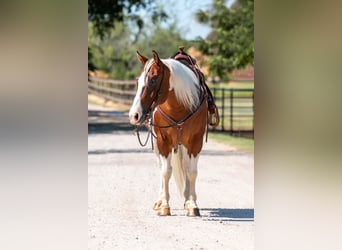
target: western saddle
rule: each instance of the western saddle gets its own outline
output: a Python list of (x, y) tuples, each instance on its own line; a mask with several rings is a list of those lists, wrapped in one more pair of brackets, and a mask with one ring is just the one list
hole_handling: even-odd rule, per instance
[(185, 52), (184, 51), (184, 46), (179, 46), (179, 50), (177, 53), (170, 57), (171, 58), (177, 60), (185, 65), (191, 69), (197, 76), (201, 85), (204, 90), (204, 95), (207, 99), (208, 107), (209, 118), (208, 116), (209, 125), (213, 127), (219, 126), (218, 125), (220, 120), (217, 107), (211, 92), (205, 81), (204, 76), (202, 72), (196, 62), (196, 60)]

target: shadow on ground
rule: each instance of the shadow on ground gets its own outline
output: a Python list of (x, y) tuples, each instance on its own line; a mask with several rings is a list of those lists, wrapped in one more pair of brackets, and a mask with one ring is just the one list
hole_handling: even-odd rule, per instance
[[(98, 150), (94, 150), (88, 151), (88, 154), (93, 155), (111, 154), (124, 153), (153, 153), (153, 151), (149, 142), (147, 146), (148, 147), (143, 148), (131, 149), (114, 149)], [(205, 150), (201, 151), (201, 155), (212, 156), (212, 157), (221, 156), (228, 156), (226, 157), (233, 156), (243, 155), (245, 154), (232, 150), (223, 150), (225, 151), (219, 150), (209, 150), (203, 149)], [(112, 132), (114, 130), (111, 128), (109, 128), (108, 132)], [(96, 131), (99, 133), (99, 130)], [(100, 132), (103, 133), (103, 130)], [(132, 131), (132, 135), (133, 137), (133, 133)]]
[(114, 131), (133, 131), (134, 127), (129, 123), (128, 114), (123, 112), (115, 111), (92, 110), (88, 110), (88, 132), (89, 134), (96, 133), (110, 133)]
[(254, 221), (254, 209), (241, 209), (235, 208), (237, 209), (231, 208), (202, 208), (199, 210), (204, 211), (205, 211), (210, 214), (207, 216), (203, 216), (204, 221), (237, 221), (242, 222), (246, 221), (247, 222)]
[(102, 150), (98, 150), (88, 151), (88, 154), (93, 155), (109, 154), (126, 153), (153, 153), (152, 149), (150, 148), (139, 148), (135, 149), (114, 149)]

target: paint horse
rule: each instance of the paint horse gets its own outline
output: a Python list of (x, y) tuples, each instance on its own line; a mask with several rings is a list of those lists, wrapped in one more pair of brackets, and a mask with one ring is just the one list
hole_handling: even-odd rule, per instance
[(138, 85), (137, 92), (129, 113), (130, 123), (138, 126), (149, 120), (149, 127), (151, 130), (155, 147), (154, 150), (157, 155), (161, 169), (161, 187), (158, 199), (154, 205), (154, 210), (156, 210), (158, 215), (170, 215), (169, 198), (169, 182), (172, 172), (178, 189), (185, 199), (184, 207), (187, 216), (201, 216), (196, 201), (197, 197), (195, 187), (197, 175), (197, 165), (203, 142), (203, 138), (206, 130), (208, 110), (207, 95), (206, 88), (201, 86), (198, 75), (188, 67), (182, 63), (174, 59), (160, 59), (157, 52), (153, 51), (153, 58), (149, 59), (137, 52), (137, 56), (139, 60), (144, 66), (142, 72), (138, 78)]

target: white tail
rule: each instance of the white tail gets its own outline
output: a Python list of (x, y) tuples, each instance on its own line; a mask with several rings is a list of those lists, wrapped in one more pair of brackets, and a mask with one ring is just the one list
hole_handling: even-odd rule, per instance
[(178, 145), (176, 152), (172, 151), (171, 161), (172, 171), (178, 190), (181, 196), (185, 195), (184, 194), (185, 180), (185, 170), (183, 164), (183, 147), (182, 145)]

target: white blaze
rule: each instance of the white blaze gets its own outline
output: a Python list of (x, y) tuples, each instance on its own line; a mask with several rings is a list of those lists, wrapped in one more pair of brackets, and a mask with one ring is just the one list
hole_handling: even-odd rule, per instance
[(132, 105), (130, 109), (129, 114), (131, 124), (135, 125), (136, 123), (134, 116), (139, 113), (139, 117), (141, 117), (143, 112), (143, 109), (141, 103), (141, 97), (143, 86), (144, 86), (145, 72), (143, 72), (140, 76), (138, 80), (138, 88)]

